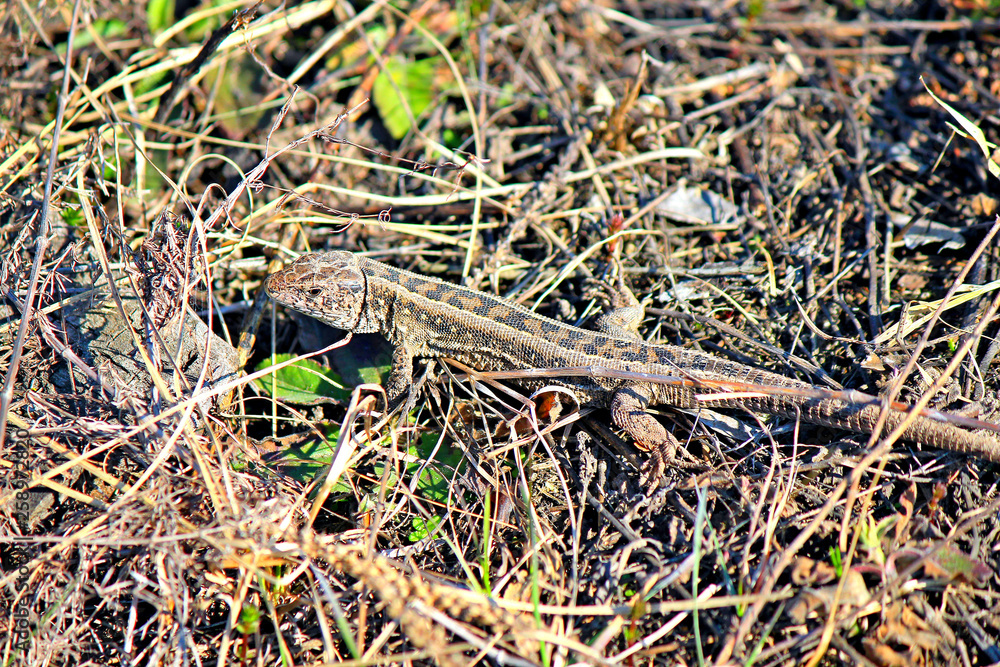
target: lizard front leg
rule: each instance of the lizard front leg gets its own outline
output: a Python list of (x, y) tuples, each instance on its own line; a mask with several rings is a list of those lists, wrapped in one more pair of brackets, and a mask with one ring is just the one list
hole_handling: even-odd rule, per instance
[(595, 325), (597, 330), (612, 335), (642, 340), (638, 329), (645, 315), (645, 310), (642, 304), (625, 284), (619, 267), (618, 275), (614, 285), (606, 284), (606, 292), (609, 303), (610, 309), (596, 320)]
[(609, 406), (613, 422), (629, 434), (640, 449), (650, 452), (650, 459), (642, 466), (640, 484), (648, 487), (651, 491), (658, 486), (663, 476), (667, 462), (673, 460), (680, 443), (660, 422), (646, 411), (652, 401), (654, 389), (648, 384), (636, 383), (622, 387), (615, 391)]
[(412, 399), (413, 387), (413, 354), (403, 345), (396, 345), (393, 352), (390, 373), (384, 387), (387, 395), (389, 409), (394, 409), (405, 395)]

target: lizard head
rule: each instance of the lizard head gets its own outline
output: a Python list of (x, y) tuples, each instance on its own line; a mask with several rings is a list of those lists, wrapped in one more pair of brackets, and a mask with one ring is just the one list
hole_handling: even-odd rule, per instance
[(286, 268), (269, 276), (265, 283), (266, 292), (274, 300), (282, 305), (308, 315), (336, 328), (361, 333), (368, 328), (361, 322), (365, 307), (366, 287), (366, 278), (353, 254), (348, 252), (335, 251), (323, 253), (312, 253), (301, 256)]

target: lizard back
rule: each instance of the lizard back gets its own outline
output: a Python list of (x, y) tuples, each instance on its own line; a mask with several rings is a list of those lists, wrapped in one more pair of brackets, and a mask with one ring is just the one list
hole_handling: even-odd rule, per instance
[[(594, 367), (612, 371), (584, 376), (518, 379), (513, 382), (529, 390), (551, 383), (572, 389), (581, 404), (610, 407), (614, 419), (649, 449), (673, 447), (670, 437), (644, 412), (647, 405), (668, 405), (678, 408), (726, 407), (784, 416), (870, 434), (883, 417), (883, 406), (876, 399), (857, 400), (859, 394), (817, 395), (816, 387), (795, 379), (681, 347), (651, 344), (640, 339), (580, 329), (534, 313), (513, 301), (392, 267), (346, 251), (305, 254), (285, 269), (270, 276), (265, 284), (268, 294), (278, 302), (341, 329), (360, 333), (380, 331), (395, 348), (391, 378), (389, 396), (398, 395), (411, 380), (413, 357), (451, 357), (481, 372), (547, 368)], [(924, 414), (911, 419), (905, 408), (894, 407), (884, 412), (886, 430), (902, 426), (904, 439), (1000, 461), (1000, 440), (992, 433), (967, 430)], [(633, 371), (650, 375), (695, 380), (687, 384), (615, 378), (613, 371)], [(755, 385), (761, 389), (734, 393), (697, 385), (700, 380)], [(767, 392), (768, 387), (792, 390)]]

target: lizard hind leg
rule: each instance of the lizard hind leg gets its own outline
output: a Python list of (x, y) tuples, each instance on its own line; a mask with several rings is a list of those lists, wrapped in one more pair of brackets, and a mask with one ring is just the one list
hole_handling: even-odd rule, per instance
[[(651, 494), (662, 482), (667, 464), (673, 460), (681, 444), (656, 418), (645, 411), (652, 401), (652, 389), (649, 385), (635, 384), (616, 391), (609, 406), (614, 423), (628, 433), (640, 449), (650, 452), (650, 457), (641, 468), (640, 485), (646, 487)], [(613, 284), (605, 284), (610, 309), (596, 320), (597, 330), (610, 335), (642, 341), (639, 327), (645, 315), (645, 308), (624, 282), (620, 265), (616, 261), (617, 275)]]
[(635, 384), (620, 388), (614, 394), (609, 407), (613, 422), (628, 433), (640, 449), (650, 452), (650, 459), (642, 466), (640, 484), (651, 492), (659, 486), (663, 478), (667, 463), (672, 462), (681, 443), (654, 417), (645, 411), (652, 399), (652, 389), (647, 385)]
[(595, 328), (605, 334), (627, 338), (642, 339), (639, 331), (639, 327), (645, 315), (645, 308), (625, 284), (619, 265), (616, 279), (613, 284), (604, 283), (604, 289), (609, 302), (610, 309), (595, 321)]

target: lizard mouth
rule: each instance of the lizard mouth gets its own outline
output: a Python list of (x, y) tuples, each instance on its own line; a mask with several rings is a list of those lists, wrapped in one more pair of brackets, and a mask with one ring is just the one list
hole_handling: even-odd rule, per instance
[(264, 288), (266, 292), (270, 297), (274, 298), (294, 288), (298, 290), (297, 285), (308, 284), (301, 275), (295, 275), (300, 273), (293, 264), (268, 276), (264, 282)]
[(287, 281), (286, 279), (292, 267), (287, 265), (286, 267), (267, 276), (263, 284), (264, 287), (269, 296), (273, 296), (276, 291), (280, 290), (286, 286)]
[(264, 282), (264, 287), (265, 291), (269, 296), (273, 297), (273, 293), (275, 288), (280, 287), (275, 284), (280, 280), (279, 278), (280, 272), (278, 273), (272, 274), (267, 277)]

